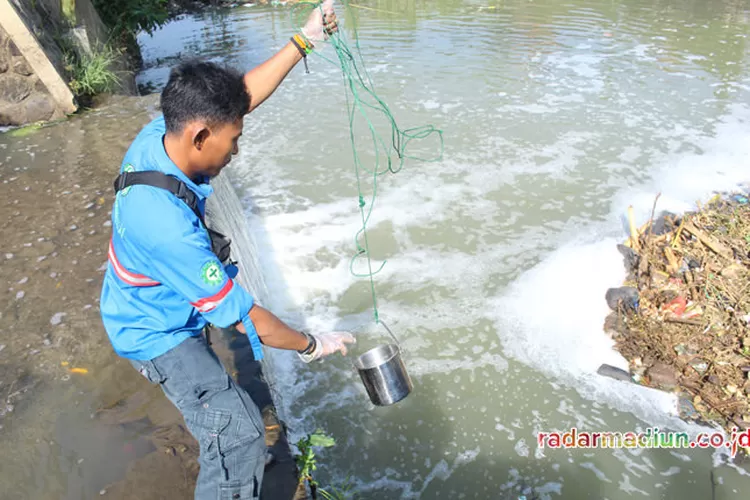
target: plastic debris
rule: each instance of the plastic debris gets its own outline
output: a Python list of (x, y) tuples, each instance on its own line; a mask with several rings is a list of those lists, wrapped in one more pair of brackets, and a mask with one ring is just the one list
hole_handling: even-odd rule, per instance
[(50, 320), (50, 324), (54, 326), (59, 325), (62, 321), (63, 317), (67, 315), (67, 313), (59, 312), (53, 315)]

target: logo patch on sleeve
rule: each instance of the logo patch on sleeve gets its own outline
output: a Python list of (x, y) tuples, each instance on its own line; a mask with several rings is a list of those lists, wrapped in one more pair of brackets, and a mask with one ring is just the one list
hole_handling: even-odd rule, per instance
[[(135, 171), (134, 167), (130, 164), (126, 164), (123, 169), (123, 172), (133, 172)], [(129, 192), (132, 186), (128, 186), (119, 192), (123, 195), (121, 196), (126, 196)]]
[(215, 261), (209, 261), (202, 267), (201, 272), (201, 278), (206, 284), (215, 286), (221, 284), (224, 280), (224, 273), (219, 263)]

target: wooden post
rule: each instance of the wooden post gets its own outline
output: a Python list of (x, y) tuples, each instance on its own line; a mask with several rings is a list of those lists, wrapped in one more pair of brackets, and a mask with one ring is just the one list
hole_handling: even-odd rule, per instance
[(636, 251), (640, 250), (639, 239), (639, 234), (635, 223), (633, 209), (632, 205), (628, 207), (628, 217), (630, 233), (631, 243), (631, 248)]

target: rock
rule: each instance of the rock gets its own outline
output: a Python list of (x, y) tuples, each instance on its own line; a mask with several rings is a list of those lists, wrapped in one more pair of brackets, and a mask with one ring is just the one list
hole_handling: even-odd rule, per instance
[(29, 96), (33, 90), (33, 84), (28, 80), (30, 79), (14, 74), (5, 74), (0, 79), (0, 99), (1, 99), (10, 103), (19, 103)]
[(33, 74), (33, 70), (32, 69), (24, 57), (16, 57), (13, 61), (13, 69), (15, 73), (24, 76), (29, 76)]
[(25, 115), (25, 123), (30, 123), (49, 120), (55, 112), (56, 107), (49, 96), (41, 94), (34, 94), (23, 103)]
[(638, 266), (639, 258), (635, 251), (628, 247), (619, 243), (617, 246), (618, 251), (623, 255), (624, 260), (623, 260), (626, 271), (631, 271), (635, 270)]
[(48, 120), (53, 117), (56, 108), (50, 97), (46, 94), (34, 94), (22, 102), (13, 104), (5, 102), (0, 99), (0, 126), (13, 125), (23, 125), (35, 122)]
[(632, 382), (630, 373), (622, 369), (605, 364), (602, 364), (597, 370), (597, 374), (618, 380)]
[(37, 92), (46, 93), (50, 92), (49, 91), (46, 86), (42, 81), (42, 80), (37, 78), (35, 83), (34, 86), (34, 90)]
[(613, 312), (608, 315), (605, 319), (604, 326), (604, 331), (610, 338), (614, 338), (627, 333), (628, 331), (627, 326), (624, 320), (617, 313)]
[(10, 50), (10, 54), (13, 56), (20, 56), (22, 55), (15, 44), (12, 40), (8, 40), (8, 46)]
[(693, 257), (688, 256), (685, 260), (686, 260), (688, 268), (691, 270), (700, 269), (701, 265), (701, 262), (697, 259)]
[(666, 389), (672, 389), (677, 386), (677, 377), (674, 369), (662, 362), (657, 362), (647, 370), (646, 375), (650, 378), (651, 385)]
[(50, 320), (50, 324), (54, 326), (59, 325), (62, 321), (63, 317), (67, 315), (66, 313), (58, 312), (53, 315)]
[(667, 211), (662, 211), (657, 217), (649, 231), (655, 235), (660, 235), (665, 234), (671, 231), (674, 227), (674, 220), (675, 214)]
[(604, 296), (608, 305), (613, 311), (617, 311), (621, 308), (625, 310), (637, 310), (639, 298), (638, 290), (632, 287), (621, 287), (617, 288), (609, 288)]
[(10, 66), (9, 59), (4, 48), (1, 44), (0, 47), (0, 74), (7, 72)]

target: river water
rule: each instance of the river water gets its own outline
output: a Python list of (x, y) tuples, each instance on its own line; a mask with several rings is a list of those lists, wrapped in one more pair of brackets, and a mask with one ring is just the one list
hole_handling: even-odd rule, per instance
[[(687, 210), (719, 189), (729, 189), (747, 180), (750, 161), (750, 4), (744, 1), (538, 0), (534, 2), (364, 1), (338, 12), (350, 45), (356, 20), (362, 56), (377, 91), (402, 129), (431, 123), (444, 132), (445, 150), (438, 162), (407, 161), (399, 173), (378, 176), (378, 192), (367, 231), (375, 267), (384, 266), (374, 279), (380, 316), (401, 340), (415, 392), (397, 405), (383, 408), (371, 406), (349, 359), (339, 357), (305, 367), (290, 353), (274, 352), (274, 391), (293, 440), (319, 427), (336, 437), (336, 447), (321, 452), (317, 477), (324, 487), (349, 481), (363, 499), (515, 498), (529, 486), (542, 498), (591, 499), (661, 498), (746, 499), (750, 473), (716, 450), (557, 450), (537, 447), (537, 431), (641, 431), (649, 427), (700, 432), (675, 417), (675, 400), (670, 395), (595, 375), (600, 363), (627, 367), (602, 330), (606, 288), (620, 285), (625, 275), (616, 245), (625, 238), (624, 213), (633, 204), (639, 221), (645, 221), (659, 192), (658, 209)], [(348, 267), (361, 221), (349, 133), (345, 84), (332, 46), (324, 47), (322, 57), (310, 56), (310, 75), (299, 65), (267, 103), (246, 118), (240, 151), (227, 172), (243, 200), (269, 293), (267, 306), (292, 323), (312, 329), (354, 329), (359, 333), (355, 355), (388, 339), (373, 323), (369, 281), (353, 276)], [(287, 7), (241, 6), (234, 9), (183, 17), (151, 35), (140, 36), (146, 68), (137, 76), (142, 87), (158, 91), (176, 60), (194, 55), (250, 69), (285, 44), (293, 29)], [(357, 149), (367, 163), (374, 157), (364, 128), (356, 128)], [(429, 155), (438, 150), (434, 135), (413, 147)], [(390, 141), (390, 130), (381, 119), (377, 132)], [(364, 198), (370, 207), (372, 183), (364, 183)], [(105, 386), (124, 374), (101, 380)], [(144, 106), (136, 106), (140, 124)]]

